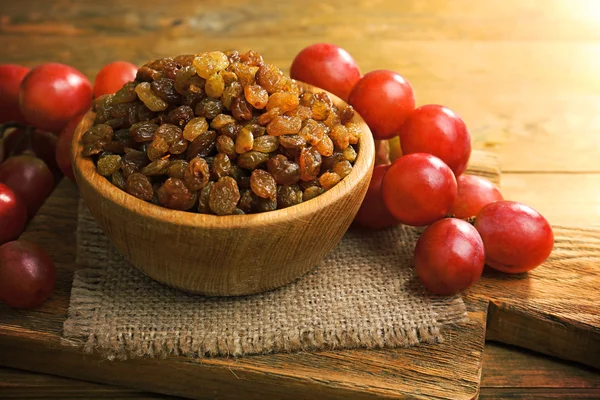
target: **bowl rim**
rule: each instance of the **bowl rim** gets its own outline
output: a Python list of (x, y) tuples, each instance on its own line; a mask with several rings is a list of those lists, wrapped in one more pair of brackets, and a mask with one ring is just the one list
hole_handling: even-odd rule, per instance
[[(350, 174), (345, 177), (334, 187), (322, 194), (308, 201), (289, 207), (272, 211), (251, 214), (222, 216), (170, 209), (141, 200), (115, 186), (105, 177), (98, 174), (92, 158), (83, 156), (81, 137), (93, 122), (94, 112), (90, 109), (83, 117), (76, 127), (73, 137), (71, 151), (72, 165), (78, 186), (84, 183), (100, 196), (123, 209), (143, 217), (168, 224), (176, 223), (186, 227), (236, 229), (306, 218), (318, 209), (337, 202), (350, 193), (361, 180), (372, 171), (375, 157), (375, 146), (371, 131), (361, 116), (355, 111), (352, 121), (358, 123), (361, 127), (361, 135), (358, 142), (357, 157)], [(326, 92), (337, 107), (348, 104), (331, 93), (303, 82), (297, 81), (305, 90)], [(314, 207), (320, 203), (320, 207)]]

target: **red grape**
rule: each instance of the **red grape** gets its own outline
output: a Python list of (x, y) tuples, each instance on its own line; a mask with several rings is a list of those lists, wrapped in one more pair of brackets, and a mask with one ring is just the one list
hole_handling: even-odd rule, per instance
[(47, 166), (41, 159), (28, 155), (13, 156), (9, 158), (0, 165), (0, 181), (10, 187), (24, 203), (27, 209), (29, 217), (33, 217), (54, 188), (54, 178), (51, 172)]
[(135, 80), (138, 68), (134, 64), (123, 61), (114, 61), (102, 67), (95, 78), (93, 92), (94, 99), (106, 94), (112, 94), (119, 90), (125, 84)]
[(72, 140), (75, 130), (83, 115), (81, 115), (76, 117), (67, 124), (60, 134), (57, 143), (55, 156), (58, 164), (64, 176), (74, 181), (76, 180), (72, 169), (71, 152)]
[(363, 118), (371, 130), (374, 138), (379, 140), (388, 139), (398, 135), (402, 125), (415, 107), (415, 100), (412, 87), (408, 81), (395, 72), (386, 70), (375, 70), (364, 75), (355, 85), (350, 93), (348, 101)]
[(424, 231), (417, 242), (414, 257), (415, 271), (426, 288), (434, 294), (445, 296), (460, 292), (468, 288), (479, 279), (483, 271), (485, 258), (483, 242), (476, 229), (466, 221), (453, 218), (447, 218), (435, 222)]
[(24, 229), (27, 221), (27, 210), (25, 206), (16, 195), (13, 190), (4, 184), (0, 183), (0, 244), (17, 239)]
[(6, 159), (11, 155), (20, 155), (30, 151), (45, 162), (55, 177), (55, 182), (58, 182), (62, 176), (62, 174), (56, 161), (55, 155), (58, 137), (52, 133), (43, 131), (36, 129), (31, 132), (31, 138), (26, 137), (26, 132), (22, 129), (16, 129), (5, 135), (5, 142), (4, 155)]
[(56, 269), (54, 263), (44, 250), (35, 244), (24, 240), (7, 242), (0, 247), (0, 300), (13, 308), (33, 308), (45, 301), (53, 291), (56, 281)]
[(438, 105), (431, 104), (416, 108), (408, 117), (400, 130), (400, 143), (404, 154), (417, 153), (429, 153), (441, 159), (451, 168), (457, 177), (465, 171), (471, 152), (471, 139), (466, 126), (462, 119), (448, 108)]
[(482, 208), (476, 217), (475, 226), (481, 236), (485, 247), (486, 259), (486, 264), (495, 269), (509, 273), (520, 273), (528, 271), (538, 266), (547, 259), (551, 252), (554, 244), (554, 237), (552, 229), (549, 223), (540, 213), (526, 205), (512, 201), (499, 201), (489, 204)]
[(30, 71), (25, 77), (21, 85), (19, 96), (20, 107), (28, 122), (40, 129), (56, 133), (60, 132), (70, 119), (85, 112), (91, 107), (92, 97), (92, 88), (88, 79), (79, 71), (67, 65), (56, 63), (47, 63), (39, 66)]
[(10, 64), (0, 65), (0, 124), (9, 121), (16, 121), (24, 124), (26, 121), (19, 107), (19, 88), (23, 79), (30, 69), (19, 65)]
[(332, 44), (324, 43), (318, 43), (307, 47), (300, 51), (293, 61), (290, 70), (290, 77), (318, 87), (328, 91), (346, 101), (352, 88), (362, 75), (356, 62), (346, 50)]
[(381, 193), (381, 187), (383, 176), (391, 165), (379, 165), (375, 166), (373, 173), (367, 192), (354, 221), (358, 225), (365, 228), (378, 230), (395, 226), (399, 223), (390, 213), (384, 203)]
[(454, 215), (455, 217), (464, 219), (473, 217), (486, 205), (492, 202), (503, 200), (503, 196), (497, 186), (487, 179), (478, 176), (462, 174), (457, 179), (458, 195), (453, 205), (450, 210), (450, 214)]
[(445, 217), (448, 213), (457, 195), (457, 184), (454, 175), (448, 166), (438, 158), (429, 154), (421, 153), (413, 153), (399, 158), (393, 163), (384, 176), (382, 184), (382, 196), (387, 208), (394, 217), (403, 224), (415, 226), (425, 226)]

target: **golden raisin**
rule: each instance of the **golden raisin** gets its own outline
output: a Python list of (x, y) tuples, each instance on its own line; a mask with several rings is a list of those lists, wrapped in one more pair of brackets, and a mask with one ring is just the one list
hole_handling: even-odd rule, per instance
[(294, 134), (299, 132), (302, 125), (302, 121), (298, 117), (278, 116), (270, 122), (267, 126), (267, 134), (274, 136), (278, 136), (290, 134)]
[(242, 128), (237, 137), (235, 143), (235, 151), (239, 154), (245, 153), (253, 149), (254, 139), (252, 132), (246, 128)]
[(326, 190), (328, 190), (340, 182), (341, 178), (337, 173), (333, 172), (324, 172), (319, 178), (319, 182), (322, 188)]

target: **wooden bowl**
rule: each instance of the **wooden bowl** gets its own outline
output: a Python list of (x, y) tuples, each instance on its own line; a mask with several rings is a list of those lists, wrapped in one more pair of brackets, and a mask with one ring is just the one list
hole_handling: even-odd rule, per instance
[[(219, 216), (172, 210), (151, 204), (126, 193), (98, 174), (92, 159), (82, 156), (81, 136), (93, 124), (94, 114), (90, 110), (79, 124), (73, 138), (72, 154), (73, 166), (80, 193), (91, 213), (112, 244), (130, 263), (150, 277), (169, 286), (196, 293), (219, 296), (244, 295), (266, 291), (289, 283), (312, 269), (331, 251), (347, 230), (359, 208), (369, 184), (374, 163), (374, 143), (369, 129), (360, 116), (355, 114), (354, 121), (361, 125), (362, 133), (358, 146), (358, 155), (352, 172), (333, 188), (316, 198), (288, 208), (259, 214)], [(330, 93), (333, 101), (338, 107), (346, 104)], [(303, 83), (304, 90), (323, 91)]]

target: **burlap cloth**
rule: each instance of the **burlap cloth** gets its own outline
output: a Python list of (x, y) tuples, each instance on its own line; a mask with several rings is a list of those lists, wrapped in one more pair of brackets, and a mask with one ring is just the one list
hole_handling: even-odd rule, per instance
[(441, 341), (440, 329), (442, 325), (466, 320), (466, 308), (460, 296), (448, 297), (431, 297), (421, 285), (411, 267), (413, 249), (418, 235), (416, 230), (404, 226), (379, 232), (348, 231), (339, 244), (321, 264), (304, 276), (287, 286), (263, 294), (229, 298), (206, 297), (187, 294), (155, 282), (127, 263), (110, 244), (84, 205), (80, 205), (78, 227), (78, 243), (77, 260), (84, 268), (75, 272), (68, 317), (64, 325), (65, 338), (83, 343), (86, 351), (98, 351), (110, 359), (143, 356), (187, 355), (192, 357), (215, 356), (238, 356), (263, 353), (317, 350), (321, 349), (406, 347), (423, 342)]

